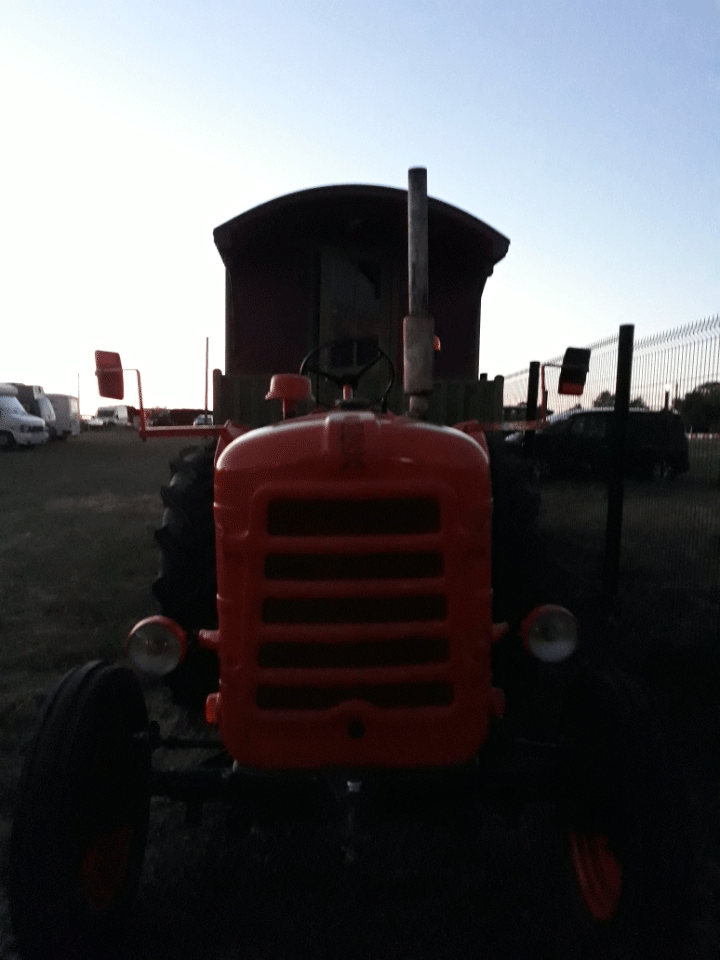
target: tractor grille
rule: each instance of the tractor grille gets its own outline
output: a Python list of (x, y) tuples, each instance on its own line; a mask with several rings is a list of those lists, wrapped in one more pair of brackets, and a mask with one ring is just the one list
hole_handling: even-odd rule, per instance
[(450, 646), (447, 634), (448, 607), (439, 500), (431, 495), (365, 499), (271, 499), (267, 506), (266, 550), (263, 559), (262, 629), (257, 653), (258, 681), (254, 700), (261, 711), (326, 711), (349, 701), (362, 701), (385, 710), (451, 706), (455, 697), (450, 675)]

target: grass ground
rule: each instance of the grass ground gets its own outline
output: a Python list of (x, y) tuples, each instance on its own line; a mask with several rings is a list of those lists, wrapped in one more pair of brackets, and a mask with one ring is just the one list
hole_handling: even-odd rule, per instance
[(18, 761), (18, 746), (47, 690), (68, 668), (93, 658), (118, 658), (129, 627), (144, 614), (157, 611), (149, 589), (158, 567), (153, 532), (159, 518), (159, 486), (168, 479), (167, 460), (179, 448), (177, 439), (143, 445), (134, 434), (100, 432), (33, 450), (7, 452), (0, 456), (0, 514), (3, 523), (0, 544), (0, 790), (1, 838), (7, 827), (8, 799)]
[(543, 487), (540, 527), (548, 554), (547, 584), (552, 598), (574, 609), (581, 616), (582, 628), (590, 643), (650, 686), (656, 703), (678, 732), (694, 772), (705, 847), (708, 859), (708, 883), (704, 891), (707, 927), (713, 929), (712, 942), (716, 944), (720, 929), (720, 484), (720, 439), (691, 444), (691, 471), (669, 483), (626, 483), (619, 585), (616, 601), (609, 606), (600, 598), (605, 550), (607, 496), (603, 483), (555, 482)]
[[(68, 668), (96, 657), (117, 659), (129, 626), (156, 609), (149, 588), (158, 567), (153, 532), (160, 520), (159, 486), (169, 479), (167, 464), (184, 442), (165, 438), (144, 443), (125, 431), (91, 434), (29, 452), (0, 454), (0, 856), (9, 835), (12, 804), (25, 740), (47, 690)], [(404, 957), (464, 955), (447, 927), (471, 894), (448, 885), (448, 876), (414, 866), (424, 845), (446, 845), (448, 837), (420, 838), (411, 832), (388, 840), (393, 855), (378, 866), (377, 847), (350, 878), (338, 870), (336, 850), (318, 836), (254, 837), (250, 843), (226, 837), (225, 821), (214, 812), (198, 831), (183, 823), (182, 810), (157, 800), (139, 911), (125, 955), (134, 960), (191, 957), (203, 942), (206, 956), (230, 957), (237, 928), (237, 904), (241, 900), (251, 911), (243, 929), (249, 957), (385, 956)], [(667, 623), (677, 618), (683, 589), (670, 576), (680, 548), (662, 552), (660, 542), (680, 544), (693, 510), (707, 498), (708, 522), (689, 552), (716, 548), (720, 534), (711, 462), (708, 482), (683, 481), (666, 488), (643, 486), (629, 492), (626, 514), (627, 567), (635, 578), (621, 595), (617, 617), (607, 619), (598, 603), (596, 587), (604, 527), (603, 491), (590, 486), (550, 485), (544, 492), (542, 526), (552, 554), (546, 573), (553, 597), (575, 605), (593, 642), (605, 646), (651, 680), (666, 713), (700, 749), (710, 874), (699, 895), (698, 919), (688, 960), (715, 959), (720, 935), (720, 829), (720, 798), (712, 821), (713, 764), (720, 758), (720, 689), (710, 630), (692, 597), (683, 620), (696, 628), (694, 637), (675, 644)], [(483, 841), (489, 870), (472, 895), (485, 905), (463, 942), (486, 944), (477, 955), (491, 957), (535, 956), (533, 924), (549, 908), (538, 890), (525, 888), (523, 878), (548, 852), (528, 844), (525, 826), (499, 833), (490, 822)], [(0, 898), (0, 960), (14, 957)], [(714, 570), (710, 566), (702, 588), (712, 601)], [(257, 886), (249, 885), (245, 863), (255, 871)], [(384, 937), (387, 951), (372, 947), (377, 936)], [(308, 876), (320, 893), (310, 897)], [(525, 910), (517, 913), (517, 898), (524, 898)], [(167, 722), (171, 708), (160, 701)]]

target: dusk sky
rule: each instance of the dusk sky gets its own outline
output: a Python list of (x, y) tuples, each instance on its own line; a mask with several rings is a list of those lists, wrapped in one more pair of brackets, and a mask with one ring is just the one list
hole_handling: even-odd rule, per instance
[(510, 237), (510, 251), (489, 280), (482, 300), (481, 370), (504, 374), (614, 333), (622, 323), (635, 323), (636, 338), (714, 315), (720, 311), (720, 0), (367, 0), (362, 5), (322, 0), (94, 0), (4, 0), (0, 14), (1, 215), (0, 220), (0, 379), (42, 384), (48, 392), (76, 393), (79, 375), (82, 413), (97, 408), (93, 350), (119, 350), (127, 367), (141, 367), (148, 404), (202, 406), (206, 336), (210, 338), (210, 366), (224, 366), (224, 270), (212, 238), (213, 227), (262, 202), (291, 191), (333, 183), (369, 183), (406, 187), (408, 166), (427, 166), (429, 193), (472, 213)]

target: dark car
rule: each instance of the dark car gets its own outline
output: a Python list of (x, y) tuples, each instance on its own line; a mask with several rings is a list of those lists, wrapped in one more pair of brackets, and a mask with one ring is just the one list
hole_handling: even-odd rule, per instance
[[(533, 456), (537, 474), (541, 477), (605, 478), (609, 471), (612, 440), (613, 410), (604, 408), (572, 411), (559, 416), (536, 434), (534, 439)], [(652, 411), (641, 409), (630, 409), (629, 416), (626, 455), (626, 475), (637, 479), (670, 478), (689, 470), (688, 442), (681, 416), (675, 411)]]

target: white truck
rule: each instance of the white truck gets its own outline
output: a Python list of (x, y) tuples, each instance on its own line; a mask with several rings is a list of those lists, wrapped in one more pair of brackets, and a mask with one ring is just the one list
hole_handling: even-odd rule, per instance
[(45, 443), (50, 437), (44, 420), (40, 417), (28, 413), (19, 401), (17, 387), (8, 383), (0, 383), (0, 447), (8, 448), (17, 447), (30, 447)]
[(55, 412), (56, 420), (56, 439), (66, 440), (69, 436), (78, 436), (81, 430), (78, 399), (73, 396), (53, 393), (47, 395)]

